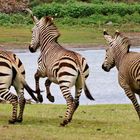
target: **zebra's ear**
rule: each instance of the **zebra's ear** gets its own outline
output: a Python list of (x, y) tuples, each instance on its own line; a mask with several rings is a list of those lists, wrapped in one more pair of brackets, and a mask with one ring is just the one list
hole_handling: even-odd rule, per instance
[(44, 20), (47, 26), (48, 23), (52, 23), (53, 22), (53, 18), (49, 16), (45, 16), (44, 19), (46, 20)]
[(34, 16), (32, 11), (28, 8), (26, 8), (26, 11), (29, 12), (30, 16), (31, 14), (31, 18), (32, 18), (34, 23), (37, 23), (39, 21), (36, 16)]
[(118, 36), (122, 34), (118, 31), (120, 30), (116, 30), (115, 35), (113, 36)]
[(109, 35), (106, 31), (105, 29), (103, 32), (103, 34), (105, 39), (109, 42), (111, 42), (113, 40), (112, 36)]

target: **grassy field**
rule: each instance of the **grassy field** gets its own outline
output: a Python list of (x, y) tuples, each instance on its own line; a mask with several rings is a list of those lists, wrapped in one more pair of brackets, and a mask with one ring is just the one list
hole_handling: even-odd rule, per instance
[(0, 104), (0, 140), (139, 140), (140, 136), (140, 123), (138, 119), (137, 115), (132, 106), (133, 105), (100, 105), (80, 106), (74, 115), (73, 120), (68, 126), (64, 127), (59, 127), (59, 124), (65, 111), (66, 106), (62, 105), (48, 105), (42, 104), (26, 105), (24, 116), (24, 120), (22, 124), (9, 125), (7, 122), (11, 114), (11, 105), (7, 104)]
[[(105, 41), (102, 36), (101, 38), (101, 31), (97, 28), (83, 27), (74, 27), (70, 29), (70, 27), (60, 27), (59, 32), (60, 30), (61, 35), (60, 39), (59, 37), (60, 42), (65, 43), (80, 43), (85, 44), (90, 43), (95, 44), (99, 44)], [(8, 43), (11, 44), (25, 44), (30, 42), (31, 36), (31, 28), (33, 27), (18, 27), (14, 28), (8, 27), (0, 27), (0, 42), (4, 44)], [(75, 31), (76, 29), (76, 33)], [(95, 33), (96, 31), (96, 35)]]
[[(60, 43), (73, 44), (91, 44), (95, 46), (101, 45), (105, 44), (105, 41), (103, 37), (102, 32), (104, 28), (108, 30), (109, 32), (114, 33), (115, 30), (118, 29), (122, 32), (126, 32), (127, 33), (132, 32), (132, 33), (136, 32), (140, 32), (140, 24), (131, 26), (133, 25), (126, 24), (128, 25), (114, 26), (75, 26), (69, 27), (71, 26), (66, 26), (58, 25), (59, 30), (61, 34), (59, 41)], [(22, 47), (20, 46), (21, 44), (24, 49), (26, 45), (24, 44), (28, 44), (30, 42), (31, 38), (31, 28), (33, 27), (22, 27), (24, 26), (18, 27), (20, 26), (14, 27), (5, 27), (1, 26), (0, 29), (0, 44), (8, 44), (9, 46), (14, 44), (16, 45), (20, 45), (17, 47)]]

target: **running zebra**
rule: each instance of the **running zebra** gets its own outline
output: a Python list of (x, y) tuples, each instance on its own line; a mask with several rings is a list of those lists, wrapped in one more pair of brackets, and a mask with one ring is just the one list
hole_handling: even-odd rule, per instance
[[(33, 92), (34, 92), (28, 85), (25, 80), (25, 71), (22, 63), (18, 57), (16, 55), (9, 51), (0, 50), (0, 98), (2, 98), (4, 100), (8, 101), (12, 104), (13, 108), (12, 118), (8, 122), (13, 124), (16, 122), (22, 122), (23, 118), (23, 114), (25, 105), (24, 91), (24, 87), (25, 88), (34, 100), (37, 101), (37, 99), (34, 95)], [(17, 93), (18, 97), (14, 94), (10, 92), (10, 88), (11, 86), (15, 86), (14, 87)], [(17, 115), (18, 99), (19, 101), (19, 106), (20, 108), (18, 118)]]
[(110, 36), (105, 30), (104, 33), (104, 38), (108, 41), (109, 45), (109, 47), (107, 47), (106, 54), (104, 62), (102, 66), (103, 70), (109, 72), (111, 68), (113, 68), (115, 65), (118, 70), (118, 78), (120, 86), (124, 89), (125, 93), (130, 100), (131, 100), (138, 115), (140, 120), (140, 107), (137, 101), (135, 93), (136, 95), (137, 93), (140, 97), (140, 53), (136, 52), (131, 52), (129, 51), (130, 45), (130, 40), (126, 37), (117, 31), (116, 32), (114, 37)]
[[(89, 91), (86, 85), (85, 79), (86, 80), (89, 74), (89, 68), (86, 61), (84, 57), (77, 53), (66, 49), (61, 46), (57, 41), (57, 40), (60, 35), (60, 34), (57, 28), (54, 24), (52, 18), (47, 16), (43, 17), (39, 20), (34, 16), (30, 10), (28, 10), (30, 13), (35, 23), (35, 25), (32, 30), (32, 38), (31, 43), (28, 49), (32, 52), (36, 52), (36, 51), (40, 46), (40, 55), (38, 59), (38, 68), (36, 74), (35, 73), (36, 91), (39, 95), (40, 93), (39, 82), (39, 78), (42, 77), (48, 77), (48, 78), (45, 83), (47, 93), (47, 97), (50, 101), (54, 102), (54, 97), (51, 95), (50, 88), (51, 83), (53, 82), (59, 85), (64, 98), (65, 98), (67, 104), (67, 108), (64, 119), (62, 123), (59, 125), (64, 126), (70, 122), (74, 113), (79, 105), (79, 98), (83, 88), (87, 98), (91, 99), (89, 100), (94, 100)], [(75, 98), (73, 98), (73, 97), (70, 90), (71, 90), (72, 85), (73, 87), (75, 84)]]

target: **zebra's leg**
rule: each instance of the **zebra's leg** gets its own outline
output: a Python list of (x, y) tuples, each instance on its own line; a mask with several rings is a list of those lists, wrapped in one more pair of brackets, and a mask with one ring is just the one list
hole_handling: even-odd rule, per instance
[(74, 112), (75, 112), (79, 105), (79, 100), (82, 90), (82, 88), (80, 88), (76, 87), (75, 90), (75, 99), (72, 99), (72, 103), (71, 112), (69, 116), (68, 122), (71, 122)]
[(19, 96), (19, 108), (20, 106), (19, 114), (17, 120), (17, 122), (22, 122), (23, 118), (23, 114), (25, 106), (26, 101), (24, 97), (23, 90)]
[(129, 99), (130, 99), (133, 104), (134, 107), (137, 112), (139, 118), (140, 120), (140, 107), (137, 101), (135, 93), (131, 90), (130, 86), (126, 83), (124, 78), (123, 77), (122, 78), (120, 74), (119, 76), (118, 79), (119, 77), (119, 82), (120, 86), (124, 89), (125, 93)]
[(137, 112), (139, 118), (140, 120), (140, 107), (137, 101), (135, 94), (129, 89), (125, 89), (125, 92), (127, 96), (131, 101), (132, 102), (134, 107)]
[(76, 85), (75, 90), (75, 101), (74, 99), (75, 103), (75, 112), (78, 107), (79, 105), (79, 99), (81, 95), (82, 89), (83, 88), (78, 88)]
[(10, 101), (10, 102), (12, 105), (13, 106), (12, 117), (9, 121), (10, 124), (14, 124), (16, 122), (17, 118), (17, 109), (18, 101), (18, 97), (17, 96), (13, 94), (8, 91), (7, 91), (6, 95), (7, 94), (5, 97), (1, 97), (4, 99), (8, 101)]
[(75, 109), (75, 103), (73, 98), (70, 92), (70, 91), (69, 87), (63, 86), (60, 87), (60, 88), (62, 92), (63, 96), (65, 99), (67, 104), (67, 108), (64, 119), (62, 123), (59, 124), (62, 126), (64, 126), (68, 124), (72, 119), (73, 114)]
[(46, 92), (47, 94), (47, 98), (48, 98), (50, 102), (54, 102), (55, 98), (54, 100), (54, 96), (52, 96), (50, 90), (50, 86), (52, 82), (48, 79), (45, 81)]
[(38, 100), (41, 102), (43, 102), (43, 98), (41, 94), (40, 93), (39, 81), (41, 74), (37, 69), (37, 73), (36, 71), (34, 78), (35, 77), (36, 91)]

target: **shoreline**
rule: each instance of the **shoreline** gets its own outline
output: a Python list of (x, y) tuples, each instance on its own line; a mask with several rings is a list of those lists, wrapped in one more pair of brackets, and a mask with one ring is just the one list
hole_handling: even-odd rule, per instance
[[(64, 43), (60, 44), (61, 46), (67, 49), (72, 49), (83, 50), (87, 49), (88, 50), (96, 50), (105, 49), (107, 46), (107, 44), (103, 45), (99, 45), (89, 44), (73, 44)], [(15, 50), (28, 50), (28, 45), (26, 44), (21, 44), (23, 45), (19, 44), (0, 44), (0, 49), (5, 50), (12, 50), (10, 51)], [(136, 45), (131, 45), (130, 49), (131, 48), (140, 48), (140, 44)]]

